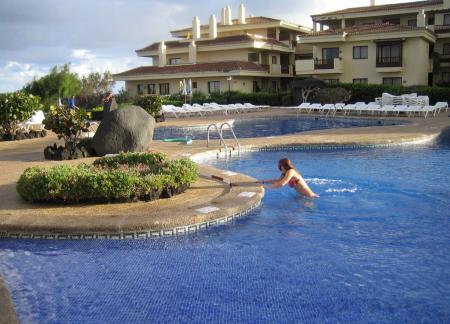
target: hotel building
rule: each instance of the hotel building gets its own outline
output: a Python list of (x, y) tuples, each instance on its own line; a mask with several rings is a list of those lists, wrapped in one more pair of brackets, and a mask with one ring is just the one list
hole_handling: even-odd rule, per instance
[(154, 43), (136, 51), (138, 56), (151, 58), (154, 65), (141, 67), (113, 75), (116, 81), (126, 81), (126, 90), (132, 94), (155, 94), (166, 95), (180, 92), (180, 80), (191, 79), (193, 90), (205, 93), (233, 90), (252, 92), (263, 90), (287, 90), (294, 78), (315, 77), (330, 83), (348, 82), (368, 84), (405, 85), (433, 85), (450, 81), (450, 0), (433, 0), (383, 5), (376, 5), (375, 1), (371, 0), (369, 6), (345, 9), (311, 16), (314, 24), (312, 29), (282, 20), (265, 17), (246, 17), (244, 5), (240, 5), (237, 19), (232, 19), (230, 6), (222, 9), (220, 23), (212, 14), (207, 25), (201, 25), (198, 17), (193, 18), (192, 27), (171, 31), (173, 40)]
[[(222, 8), (221, 21), (217, 23), (215, 15), (211, 15), (208, 25), (201, 25), (198, 17), (193, 18), (192, 27), (171, 31), (172, 36), (178, 40), (165, 41), (154, 43), (136, 51), (138, 56), (152, 58), (153, 66), (140, 67), (113, 76), (115, 80), (126, 81), (126, 90), (131, 93), (167, 95), (180, 92), (180, 80), (191, 79), (193, 91), (200, 91), (204, 93), (219, 91), (237, 90), (245, 92), (252, 92), (264, 89), (271, 90), (287, 90), (294, 77), (295, 54), (297, 49), (297, 40), (299, 36), (310, 33), (311, 29), (282, 20), (264, 17), (246, 17), (244, 5), (240, 5), (237, 19), (232, 19), (231, 7)], [(305, 46), (306, 52), (311, 52), (311, 46)]]
[(370, 6), (346, 9), (312, 16), (313, 22), (313, 32), (300, 38), (299, 46), (312, 45), (313, 50), (311, 59), (296, 60), (296, 76), (316, 76), (331, 83), (345, 82), (409, 86), (414, 85), (435, 85), (442, 82), (450, 82), (450, 0), (435, 0), (383, 5), (378, 5), (372, 0)]

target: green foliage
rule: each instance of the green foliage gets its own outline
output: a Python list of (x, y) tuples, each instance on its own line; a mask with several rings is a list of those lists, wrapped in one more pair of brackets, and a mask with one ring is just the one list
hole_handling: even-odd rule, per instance
[(430, 99), (430, 105), (440, 101), (450, 102), (450, 88), (433, 86), (434, 87), (424, 86), (410, 86), (406, 87), (400, 86), (392, 86), (376, 85), (372, 84), (368, 85), (354, 84), (340, 84), (337, 86), (351, 91), (352, 95), (349, 102), (374, 102), (376, 97), (381, 97), (384, 92), (394, 95), (398, 95), (410, 93), (416, 93), (421, 96), (428, 96)]
[(328, 104), (342, 103), (347, 102), (351, 97), (351, 91), (343, 88), (337, 87), (335, 88), (328, 88), (318, 89), (313, 95), (310, 100), (315, 103)]
[(180, 193), (197, 180), (198, 170), (196, 164), (187, 159), (169, 161), (165, 155), (158, 153), (127, 153), (109, 158), (102, 158), (95, 161), (93, 165), (82, 164), (75, 166), (61, 165), (47, 169), (36, 167), (26, 169), (19, 179), (17, 186), (17, 191), (22, 198), (30, 202), (63, 202), (67, 203), (90, 202), (125, 201), (132, 199), (148, 200), (159, 199), (164, 190), (170, 190), (174, 193)]
[(16, 92), (14, 93), (10, 93), (0, 94), (0, 124), (5, 134), (16, 135), (20, 123), (29, 119), (32, 115), (34, 111), (42, 109), (40, 98), (23, 92)]
[(162, 102), (163, 102), (160, 96), (156, 95), (152, 95), (150, 96), (140, 96), (135, 98), (134, 103), (136, 106), (140, 106), (141, 107), (145, 110), (151, 115), (156, 118), (156, 117), (160, 115), (161, 111)]
[(77, 96), (80, 93), (82, 86), (77, 74), (70, 71), (70, 64), (66, 64), (61, 67), (55, 66), (51, 69), (48, 75), (32, 81), (24, 87), (24, 91), (30, 94), (36, 95), (40, 97), (46, 107), (56, 103), (58, 98), (68, 98), (73, 95)]
[(82, 107), (86, 109), (91, 109), (97, 106), (101, 103), (101, 97), (106, 93), (111, 90), (115, 83), (112, 79), (112, 75), (109, 71), (105, 71), (103, 75), (97, 72), (94, 72), (82, 77), (81, 81), (82, 87), (78, 99), (78, 106)]
[(52, 131), (57, 134), (59, 138), (64, 140), (66, 149), (69, 149), (71, 158), (75, 152), (77, 144), (80, 142), (82, 132), (87, 132), (90, 125), (88, 121), (88, 115), (84, 110), (78, 109), (69, 109), (63, 106), (59, 107), (55, 106), (51, 106), (49, 111), (46, 115), (44, 122), (45, 129)]
[(120, 108), (121, 106), (122, 105), (131, 105), (134, 101), (135, 97), (134, 97), (126, 91), (127, 90), (123, 88), (119, 90), (119, 91), (115, 96), (116, 101)]

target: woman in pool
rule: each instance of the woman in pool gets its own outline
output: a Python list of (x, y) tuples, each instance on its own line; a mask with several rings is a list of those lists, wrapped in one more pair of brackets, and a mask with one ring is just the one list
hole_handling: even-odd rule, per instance
[(279, 179), (264, 180), (260, 181), (263, 184), (272, 184), (266, 188), (272, 189), (279, 188), (288, 184), (291, 188), (295, 188), (298, 193), (304, 196), (312, 198), (317, 198), (320, 196), (312, 191), (299, 172), (295, 168), (292, 163), (288, 158), (283, 158), (278, 162), (278, 167), (282, 174)]

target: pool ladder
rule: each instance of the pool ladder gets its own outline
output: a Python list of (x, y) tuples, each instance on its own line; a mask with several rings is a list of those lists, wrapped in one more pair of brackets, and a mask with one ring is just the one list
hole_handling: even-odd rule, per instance
[(236, 149), (235, 147), (231, 147), (231, 148), (227, 145), (223, 137), (224, 126), (225, 127), (230, 131), (236, 144), (237, 149), (238, 153), (238, 156), (240, 156), (240, 144), (230, 123), (226, 122), (218, 126), (219, 125), (214, 123), (209, 125), (207, 129), (207, 147), (209, 147), (210, 143), (210, 132), (213, 127), (217, 132), (219, 136), (221, 147), (221, 148), (218, 155), (218, 157), (221, 152), (222, 147), (224, 148), (225, 158), (227, 158), (231, 157), (232, 151)]

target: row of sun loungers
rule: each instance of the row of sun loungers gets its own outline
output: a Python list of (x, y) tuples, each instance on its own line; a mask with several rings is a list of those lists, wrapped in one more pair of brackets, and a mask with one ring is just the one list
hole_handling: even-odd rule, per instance
[(162, 110), (164, 114), (177, 118), (181, 117), (202, 116), (217, 114), (221, 114), (226, 115), (234, 113), (245, 113), (255, 111), (259, 111), (264, 108), (269, 108), (269, 106), (255, 105), (249, 103), (239, 104), (234, 104), (222, 105), (215, 103), (206, 103), (202, 105), (198, 104), (189, 105), (191, 104), (185, 104), (181, 107), (170, 105), (163, 105)]
[(360, 115), (398, 116), (401, 114), (406, 115), (409, 117), (416, 117), (414, 116), (422, 117), (435, 116), (440, 113), (443, 109), (448, 110), (448, 103), (444, 102), (438, 102), (433, 106), (427, 105), (423, 106), (419, 105), (381, 105), (374, 102), (367, 104), (363, 102), (359, 102), (354, 104), (327, 104), (323, 105), (319, 104), (302, 103), (301, 105), (289, 108), (294, 109), (299, 113), (318, 113), (324, 115), (329, 115), (333, 116), (338, 113), (345, 115), (355, 114)]

